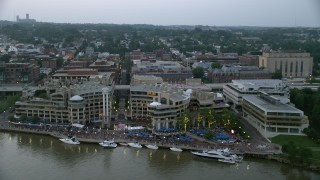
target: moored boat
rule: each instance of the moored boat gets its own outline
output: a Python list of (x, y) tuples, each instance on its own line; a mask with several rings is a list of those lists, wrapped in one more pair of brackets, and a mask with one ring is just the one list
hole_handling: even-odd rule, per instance
[(117, 146), (117, 144), (113, 141), (115, 140), (104, 140), (104, 141), (99, 143), (100, 146), (107, 148), (116, 148)]
[(154, 144), (149, 144), (144, 146), (148, 147), (147, 148), (156, 150), (156, 149), (160, 148), (156, 145)]
[(184, 151), (180, 148), (175, 147), (171, 147), (170, 150), (177, 152), (181, 152)]
[(129, 143), (127, 144), (131, 147), (138, 148), (142, 148), (142, 145), (141, 144), (137, 142), (132, 142), (134, 143)]
[(243, 158), (242, 156), (239, 156), (235, 154), (230, 153), (228, 148), (224, 148), (226, 149), (207, 150), (205, 150), (201, 152), (190, 152), (194, 155), (207, 158), (216, 159), (223, 159), (221, 160), (227, 159), (231, 159), (235, 161), (236, 162), (241, 162)]
[(61, 141), (67, 144), (77, 145), (81, 143), (78, 141), (80, 140), (76, 139), (76, 137), (72, 136), (74, 137), (68, 138), (64, 138), (58, 139)]
[(231, 164), (235, 164), (236, 162), (237, 161), (233, 158), (227, 158), (225, 159), (218, 159), (219, 162), (222, 162)]
[(122, 143), (118, 143), (122, 146), (128, 146), (128, 143), (120, 142)]

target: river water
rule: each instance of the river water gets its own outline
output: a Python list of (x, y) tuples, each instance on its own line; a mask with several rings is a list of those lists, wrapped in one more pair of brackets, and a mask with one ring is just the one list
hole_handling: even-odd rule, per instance
[(48, 136), (14, 133), (0, 133), (0, 180), (87, 180), (118, 179), (122, 180), (131, 179), (151, 180), (162, 179), (206, 180), (211, 179), (238, 180), (281, 180), (285, 179), (290, 180), (320, 180), (320, 174), (300, 169), (295, 168), (282, 164), (266, 160), (247, 158), (241, 163), (234, 165), (220, 163), (213, 160), (205, 159), (193, 156), (190, 152), (185, 151), (180, 153), (174, 152), (166, 149), (152, 150), (146, 148), (138, 149), (119, 146), (115, 149), (104, 149), (98, 145), (92, 144), (83, 144), (76, 146), (65, 144), (54, 138)]

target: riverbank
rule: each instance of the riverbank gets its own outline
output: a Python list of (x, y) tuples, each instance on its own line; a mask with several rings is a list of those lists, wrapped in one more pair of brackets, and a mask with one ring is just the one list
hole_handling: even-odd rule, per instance
[(163, 148), (167, 149), (171, 147), (176, 147), (180, 148), (184, 150), (196, 151), (200, 151), (210, 149), (225, 148), (229, 148), (232, 153), (238, 154), (247, 157), (266, 159), (279, 162), (306, 169), (318, 172), (320, 172), (320, 167), (312, 165), (308, 166), (296, 165), (290, 164), (290, 162), (284, 158), (282, 158), (275, 154), (280, 154), (280, 150), (278, 146), (273, 144), (264, 145), (262, 149), (259, 145), (248, 143), (226, 144), (218, 144), (213, 142), (207, 141), (205, 139), (189, 133), (186, 133), (194, 139), (190, 142), (169, 142), (165, 139), (145, 138), (133, 137), (129, 136), (122, 131), (106, 130), (86, 131), (84, 132), (79, 130), (77, 131), (67, 130), (66, 128), (48, 129), (43, 129), (35, 127), (17, 127), (10, 125), (3, 126), (3, 123), (0, 127), (0, 131), (4, 132), (25, 133), (33, 134), (50, 136), (58, 139), (63, 138), (71, 134), (77, 137), (78, 140), (82, 143), (86, 143), (97, 144), (102, 141), (106, 139), (114, 139), (115, 143), (119, 143), (138, 142), (143, 145), (152, 144), (156, 144), (159, 148)]
[(169, 148), (174, 146), (186, 150), (200, 151), (210, 149), (224, 148), (228, 147), (233, 153), (250, 156), (250, 155), (255, 156), (260, 155), (262, 156), (281, 153), (280, 147), (273, 144), (262, 145), (265, 148), (260, 148), (261, 145), (254, 144), (248, 143), (236, 143), (230, 144), (224, 143), (218, 143), (207, 141), (203, 138), (197, 136), (190, 133), (185, 133), (189, 136), (192, 137), (192, 141), (188, 142), (176, 141), (172, 142), (165, 138), (166, 137), (160, 139), (153, 137), (141, 137), (131, 136), (127, 133), (123, 131), (107, 130), (101, 129), (89, 130), (85, 130), (61, 128), (53, 128), (35, 127), (19, 126), (8, 124), (4, 125), (0, 126), (0, 131), (13, 132), (25, 133), (29, 133), (43, 135), (48, 135), (58, 139), (71, 135), (76, 136), (79, 141), (83, 143), (98, 143), (106, 139), (113, 139), (117, 143), (139, 142), (143, 145), (150, 144), (155, 144), (162, 148)]

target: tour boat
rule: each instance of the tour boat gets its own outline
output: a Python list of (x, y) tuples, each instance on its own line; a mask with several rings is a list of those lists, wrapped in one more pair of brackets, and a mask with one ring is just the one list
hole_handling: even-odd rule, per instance
[(155, 145), (151, 144), (145, 145), (147, 148), (156, 150), (156, 149), (160, 148), (158, 146), (154, 144)]
[(141, 144), (137, 142), (132, 142), (134, 143), (129, 143), (127, 144), (131, 147), (138, 148), (142, 148), (142, 145)]
[(68, 138), (64, 138), (58, 139), (61, 141), (67, 144), (77, 145), (81, 143), (73, 136), (74, 137)]
[(184, 151), (180, 148), (175, 147), (171, 147), (170, 150), (177, 152), (181, 152)]
[(107, 148), (116, 148), (117, 146), (117, 144), (113, 141), (115, 140), (104, 140), (104, 141), (99, 143), (100, 146)]

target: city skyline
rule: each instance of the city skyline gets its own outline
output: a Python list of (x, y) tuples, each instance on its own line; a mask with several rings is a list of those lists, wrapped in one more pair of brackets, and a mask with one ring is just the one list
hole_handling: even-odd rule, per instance
[(29, 13), (31, 19), (35, 19), (40, 22), (73, 23), (103, 23), (126, 24), (142, 24), (165, 25), (198, 25), (221, 26), (242, 26), (293, 27), (297, 26), (312, 27), (320, 27), (320, 1), (314, 0), (284, 0), (280, 1), (274, 0), (265, 0), (257, 2), (253, 0), (244, 0), (240, 1), (228, 0), (223, 1), (211, 0), (202, 0), (186, 2), (181, 0), (169, 1), (170, 0), (154, 1), (139, 0), (133, 1), (126, 0), (112, 1), (108, 0), (104, 1), (100, 0), (82, 1), (61, 1), (63, 0), (50, 1), (30, 0), (27, 4), (17, 0), (0, 0), (0, 20), (4, 20), (15, 21), (18, 14), (21, 18), (25, 18), (25, 14)]

